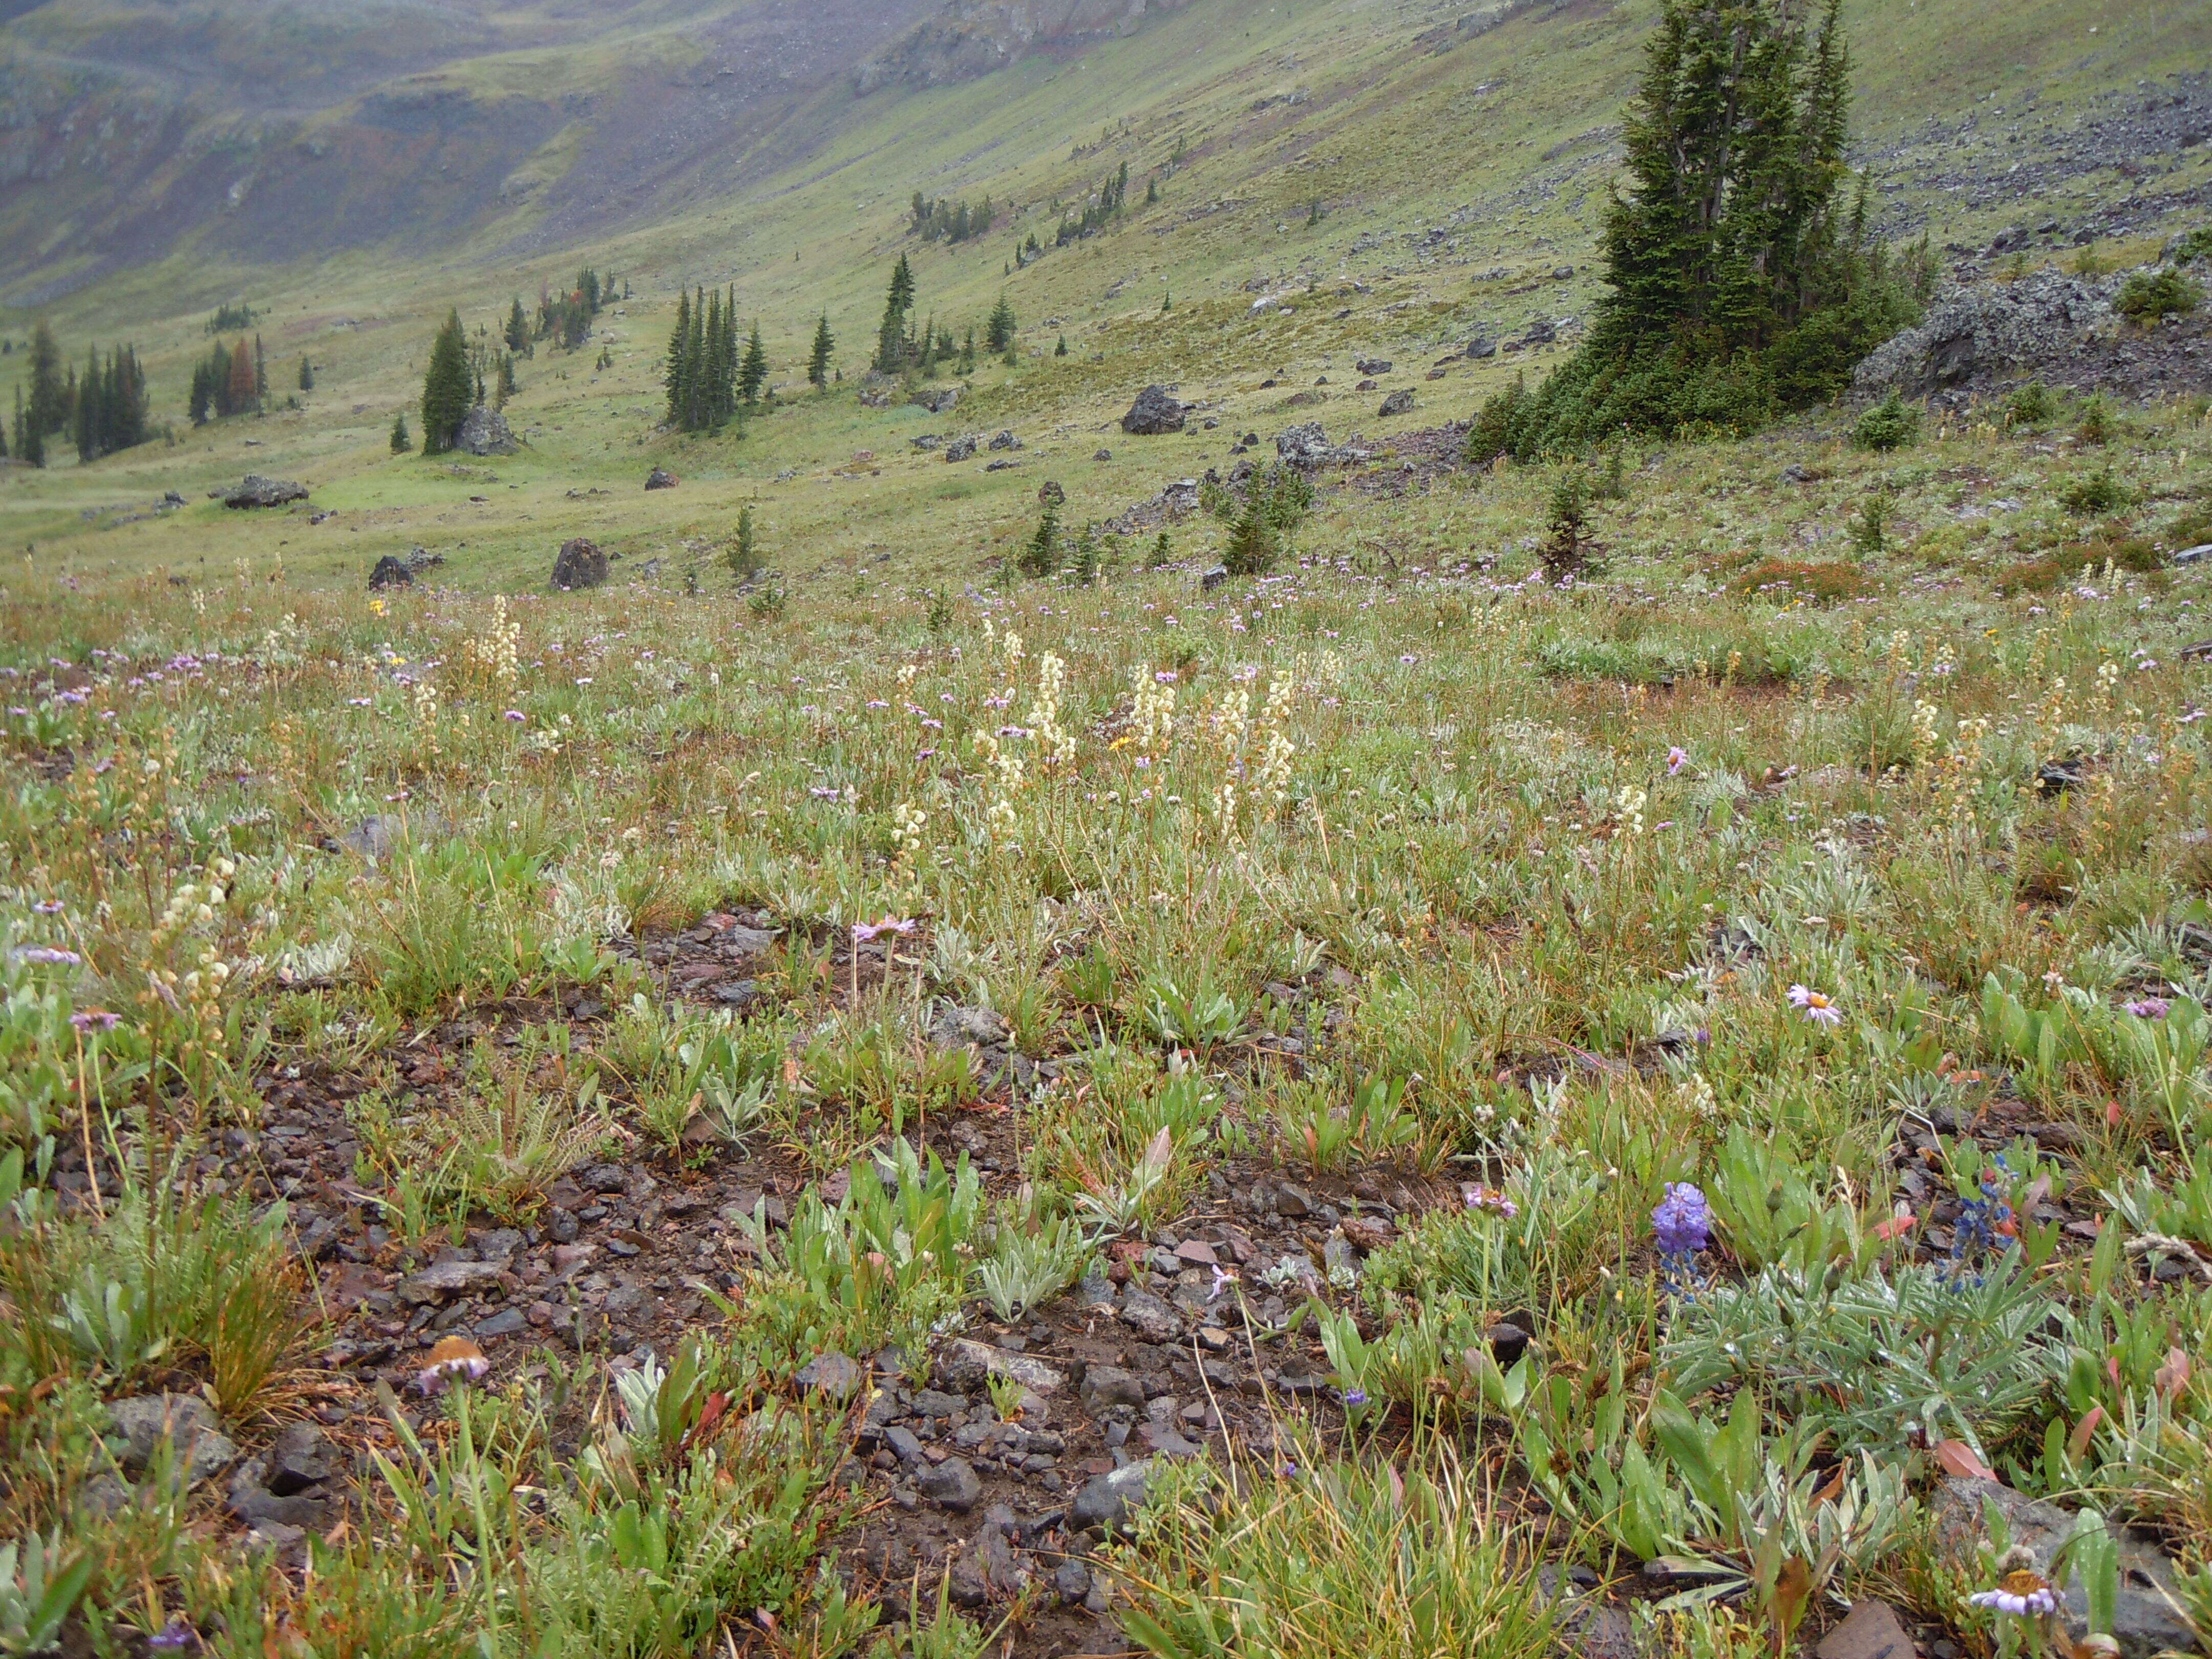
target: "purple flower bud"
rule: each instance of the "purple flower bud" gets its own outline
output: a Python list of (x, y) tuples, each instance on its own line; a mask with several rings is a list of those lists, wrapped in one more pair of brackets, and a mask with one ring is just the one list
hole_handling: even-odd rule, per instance
[(1655, 1240), (1662, 1255), (1672, 1256), (1695, 1255), (1708, 1247), (1711, 1224), (1711, 1210), (1702, 1191), (1692, 1183), (1668, 1183), (1663, 1199), (1651, 1213)]

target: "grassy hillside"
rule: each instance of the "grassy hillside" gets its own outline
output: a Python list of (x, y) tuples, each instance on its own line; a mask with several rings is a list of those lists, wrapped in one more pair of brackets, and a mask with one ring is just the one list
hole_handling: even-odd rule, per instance
[[(171, 434), (97, 463), (0, 472), (0, 1649), (248, 1659), (1018, 1659), (1588, 1655), (1588, 1659), (2212, 1653), (2212, 333), (2204, 307), (2130, 321), (2103, 300), (2212, 213), (2206, 9), (1856, 4), (1856, 145), (1883, 225), (1931, 244), (1969, 309), (2053, 292), (2078, 310), (2037, 359), (1883, 414), (1824, 407), (1754, 434), (1472, 467), (1462, 425), (1492, 392), (1565, 359), (1599, 294), (1592, 251), (1652, 8), (1198, 1), (963, 81), (830, 73), (725, 119), (711, 29), (771, 7), (440, 12), (459, 41), (288, 116), (334, 146), (290, 211), (344, 216), (440, 149), (364, 161), (365, 110), (400, 87), (494, 133), (479, 159), (529, 185), (495, 210), (432, 167), (408, 226), (268, 257), (196, 219), (173, 258), (117, 263), (58, 216), (0, 374), (43, 314), (70, 349), (135, 340)], [(511, 457), (391, 455), (448, 306), (476, 335), (587, 262), (624, 280), (581, 349), (524, 359)], [(775, 393), (738, 431), (664, 430), (661, 364), (680, 289), (730, 284), (769, 340)], [(864, 404), (861, 369), (899, 256), (928, 316), (964, 335), (1004, 294), (1020, 322), (1014, 357)], [(1333, 445), (1262, 568), (1225, 571), (1238, 471), (1314, 421)], [(220, 301), (256, 307), (274, 406), (187, 429), (185, 379)], [(986, 239), (951, 247), (907, 229), (912, 192), (1012, 205)], [(1131, 206), (1100, 234), (1010, 264), (1126, 163)], [(1148, 382), (1188, 404), (1182, 433), (1128, 435), (1118, 418)], [(234, 512), (218, 499), (248, 471), (306, 482), (308, 502)], [(583, 536), (614, 557), (595, 592), (550, 588), (556, 550)], [(799, 366), (826, 314), (842, 378), (817, 393)], [(50, 67), (131, 15), (39, 34)], [(740, 584), (726, 560), (747, 507), (766, 569)], [(1039, 576), (1019, 562), (1055, 499), (1062, 543)], [(371, 568), (418, 548), (438, 562), (372, 593)]]

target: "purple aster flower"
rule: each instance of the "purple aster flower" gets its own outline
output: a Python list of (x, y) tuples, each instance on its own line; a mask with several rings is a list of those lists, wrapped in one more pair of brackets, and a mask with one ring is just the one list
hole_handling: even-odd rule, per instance
[(77, 1011), (70, 1015), (70, 1024), (80, 1032), (104, 1032), (114, 1030), (120, 1022), (120, 1015), (109, 1011), (95, 1007)]
[(191, 1650), (200, 1646), (200, 1638), (190, 1620), (182, 1613), (173, 1616), (161, 1630), (148, 1637), (146, 1645), (150, 1650), (157, 1652), (178, 1652)]
[(1369, 1397), (1364, 1390), (1355, 1387), (1342, 1393), (1341, 1402), (1347, 1410), (1354, 1410), (1365, 1407), (1369, 1402)]
[(64, 902), (58, 900), (40, 901), (32, 907), (35, 914), (45, 915), (51, 915), (61, 914), (64, 908)]
[(852, 937), (855, 945), (868, 943), (884, 934), (909, 935), (914, 932), (917, 924), (911, 919), (886, 916), (873, 923), (854, 923), (852, 927)]
[(1802, 1010), (1808, 1020), (1832, 1027), (1840, 1024), (1843, 1017), (1839, 1006), (1829, 996), (1801, 984), (1793, 984), (1789, 988), (1788, 997), (1792, 1005)]
[(19, 960), (36, 965), (75, 966), (82, 964), (82, 957), (74, 951), (52, 946), (27, 946), (19, 948), (15, 953)]
[(504, 712), (503, 719), (510, 722), (521, 723), (527, 720), (524, 711), (511, 709)]
[(2124, 1003), (2124, 1012), (2139, 1018), (2147, 1019), (2163, 1019), (2170, 1013), (2171, 1003), (2166, 998), (2149, 996)]
[(1677, 775), (1688, 763), (1689, 756), (1686, 750), (1679, 746), (1670, 746), (1668, 754), (1668, 771), (1670, 775)]
[(1706, 1198), (1697, 1186), (1687, 1182), (1668, 1182), (1661, 1202), (1651, 1213), (1655, 1240), (1663, 1256), (1688, 1258), (1708, 1248), (1712, 1215)]

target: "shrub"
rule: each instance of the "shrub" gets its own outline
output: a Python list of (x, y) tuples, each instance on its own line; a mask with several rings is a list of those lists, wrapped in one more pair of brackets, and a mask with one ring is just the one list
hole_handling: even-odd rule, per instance
[(1731, 583), (1732, 590), (1744, 596), (1764, 595), (1784, 604), (1800, 597), (1826, 604), (1838, 603), (1864, 595), (1871, 586), (1866, 576), (1856, 567), (1838, 562), (1799, 562), (1768, 557), (1745, 571)]
[(2111, 513), (2128, 504), (2129, 491), (2115, 477), (2109, 463), (2097, 471), (2075, 479), (2062, 486), (2057, 493), (2060, 501), (2070, 513), (2087, 516)]
[(2108, 441), (2116, 429), (2109, 402), (2101, 392), (2093, 396), (2085, 408), (2082, 419), (2076, 429), (2076, 437), (2084, 444), (2101, 445)]
[(2153, 273), (2136, 272), (2129, 276), (2113, 302), (2113, 308), (2139, 324), (2148, 325), (2171, 314), (2185, 313), (2195, 309), (2203, 298), (2203, 288), (2178, 269), (2166, 268)]
[(1850, 434), (1852, 445), (1864, 450), (1886, 453), (1915, 443), (1919, 434), (1920, 410), (1905, 404), (1899, 393), (1893, 392), (1886, 399), (1864, 411), (1855, 424)]
[(2185, 234), (2177, 240), (2171, 252), (2175, 264), (2185, 264), (2200, 258), (2212, 258), (2212, 226), (2198, 228)]
[(2006, 401), (2005, 409), (2007, 425), (2015, 428), (2036, 428), (2049, 423), (2057, 415), (2057, 400), (2041, 380), (2032, 380), (2015, 390)]

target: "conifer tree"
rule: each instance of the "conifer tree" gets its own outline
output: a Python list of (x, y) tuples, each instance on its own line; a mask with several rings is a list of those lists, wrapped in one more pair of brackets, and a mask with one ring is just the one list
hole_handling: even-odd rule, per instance
[(407, 453), (412, 446), (404, 410), (396, 415), (389, 441), (391, 453), (396, 455)]
[(81, 463), (89, 463), (100, 453), (100, 411), (102, 384), (97, 348), (89, 349), (86, 374), (73, 412), (73, 439)]
[(819, 318), (810, 355), (808, 380), (818, 391), (826, 387), (835, 341), (828, 322), (825, 311)]
[(265, 408), (268, 388), (265, 363), (261, 337), (257, 332), (254, 343), (253, 401), (257, 410)]
[(29, 392), (27, 424), (18, 420), (18, 447), (23, 458), (43, 466), (43, 439), (63, 423), (68, 411), (68, 397), (64, 387), (61, 352), (48, 324), (42, 319), (34, 327), (30, 345)]
[(1016, 317), (1007, 296), (1002, 292), (987, 321), (986, 343), (993, 355), (1003, 355), (1015, 343), (1018, 331)]
[(423, 454), (437, 454), (449, 450), (472, 404), (472, 386), (465, 336), (456, 307), (434, 338), (421, 401)]
[(752, 325), (738, 375), (738, 393), (744, 404), (750, 407), (757, 404), (769, 380), (769, 366), (759, 324), (756, 318)]
[(895, 266), (889, 286), (885, 309), (880, 326), (874, 367), (884, 374), (898, 374), (908, 365), (913, 344), (908, 333), (908, 317), (915, 299), (915, 284), (908, 259), (902, 253)]
[(746, 503), (742, 507), (735, 529), (735, 537), (726, 556), (729, 568), (740, 582), (747, 580), (758, 573), (762, 563), (757, 546), (751, 504)]
[[(0, 423), (0, 459), (9, 459), (5, 423)], [(20, 425), (20, 392), (18, 392), (19, 404), (18, 421)]]
[(35, 421), (27, 416), (23, 392), (19, 384), (15, 395), (15, 427), (18, 458), (34, 466), (43, 467), (45, 464), (43, 438)]
[(678, 307), (672, 336), (664, 375), (667, 424), (681, 428), (684, 427), (686, 366), (690, 338), (690, 306), (689, 291), (679, 291)]
[(188, 400), (188, 415), (191, 426), (198, 427), (204, 424), (210, 416), (213, 398), (213, 386), (208, 363), (204, 360), (194, 364)]
[(310, 392), (313, 390), (314, 385), (312, 366), (307, 355), (303, 353), (300, 360), (298, 374), (298, 389), (301, 392)]
[(513, 300), (510, 312), (503, 330), (504, 341), (510, 352), (526, 352), (530, 344), (529, 325), (518, 295)]
[(246, 412), (256, 405), (255, 379), (252, 362), (242, 335), (230, 355), (227, 372), (228, 395), (222, 410), (225, 415)]

